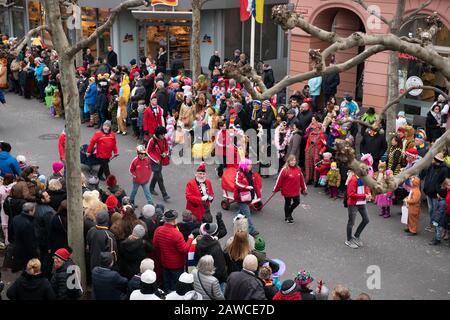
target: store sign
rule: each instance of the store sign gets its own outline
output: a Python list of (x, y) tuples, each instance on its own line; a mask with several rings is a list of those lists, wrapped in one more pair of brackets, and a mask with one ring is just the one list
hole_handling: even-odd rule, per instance
[(409, 54), (403, 53), (398, 53), (398, 58), (400, 59), (413, 60), (417, 60), (417, 57), (414, 56)]
[[(420, 78), (416, 76), (411, 76), (413, 77), (408, 78), (406, 82), (405, 89), (408, 90), (411, 88), (423, 86), (423, 82)], [(409, 92), (409, 95), (414, 96), (418, 96), (422, 93), (423, 89), (414, 89)]]
[(154, 6), (159, 5), (174, 6), (172, 7), (178, 6), (178, 0), (151, 0), (151, 5)]

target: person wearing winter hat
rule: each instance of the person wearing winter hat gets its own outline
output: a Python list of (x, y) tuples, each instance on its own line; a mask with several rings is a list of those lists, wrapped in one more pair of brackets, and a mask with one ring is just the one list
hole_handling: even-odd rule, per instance
[(142, 208), (142, 212), (140, 217), (138, 218), (146, 224), (148, 234), (148, 238), (152, 241), (154, 233), (157, 227), (161, 225), (160, 222), (160, 214), (158, 214), (157, 215), (155, 206), (151, 205), (152, 204), (147, 204)]
[[(77, 274), (73, 271), (74, 265), (73, 261), (71, 259), (71, 250), (67, 250), (66, 248), (61, 248), (56, 250), (53, 256), (53, 273), (50, 282), (55, 293), (57, 300), (76, 300), (80, 297), (82, 293), (80, 280)], [(69, 276), (75, 276), (75, 288), (69, 288), (67, 285)]]
[(118, 199), (113, 195), (111, 195), (106, 199), (105, 203), (108, 209), (108, 210), (112, 215), (115, 211), (116, 213), (118, 209), (117, 207), (119, 203)]
[(274, 297), (273, 296), (273, 300), (302, 300), (302, 296), (300, 292), (300, 288), (294, 280), (288, 279), (283, 282), (280, 291), (276, 293)]
[(250, 254), (244, 258), (243, 264), (243, 268), (241, 271), (233, 272), (229, 276), (227, 281), (227, 285), (225, 291), (225, 296), (226, 300), (266, 300), (266, 297), (262, 281), (258, 278), (255, 273), (258, 269), (258, 260), (254, 255)]
[(190, 210), (186, 210), (182, 212), (182, 221), (177, 224), (177, 226), (180, 231), (183, 235), (185, 240), (187, 240), (189, 235), (194, 232), (192, 231), (200, 227), (200, 222), (197, 222), (197, 220), (193, 218), (193, 214)]
[(151, 161), (151, 168), (153, 172), (153, 176), (151, 180), (149, 188), (152, 195), (159, 195), (155, 191), (156, 182), (157, 183), (163, 196), (164, 201), (168, 201), (170, 197), (167, 192), (165, 186), (162, 172), (162, 168), (169, 165), (170, 163), (169, 147), (168, 142), (165, 136), (167, 132), (166, 128), (162, 126), (158, 126), (155, 130), (153, 136), (148, 143), (146, 153), (148, 154)]
[(0, 176), (4, 176), (9, 173), (9, 174), (13, 174), (14, 176), (18, 176), (21, 174), (22, 170), (16, 158), (11, 155), (10, 153), (11, 149), (11, 145), (9, 143), (2, 141), (0, 141)]
[(299, 272), (295, 278), (295, 282), (299, 285), (299, 290), (301, 294), (302, 298), (302, 300), (316, 300), (316, 298), (314, 294), (312, 294), (313, 290), (311, 288), (310, 290), (311, 284), (314, 280), (311, 276), (310, 272), (307, 272), (303, 270), (303, 271)]
[(155, 272), (151, 270), (147, 270), (141, 274), (140, 279), (140, 289), (133, 291), (130, 296), (130, 300), (162, 300), (158, 295), (158, 290), (156, 284), (157, 277)]
[(179, 214), (174, 210), (169, 210), (164, 213), (164, 218), (165, 224), (157, 228), (154, 234), (153, 241), (153, 245), (155, 249), (160, 251), (160, 261), (164, 274), (164, 289), (166, 292), (175, 290), (175, 286), (179, 276), (183, 273), (186, 260), (186, 256), (194, 239), (193, 234), (189, 235), (188, 240), (185, 242), (183, 235), (176, 227), (177, 223), (176, 220)]
[(144, 145), (138, 145), (136, 149), (137, 155), (132, 161), (130, 165), (129, 171), (133, 179), (133, 187), (130, 196), (131, 201), (134, 205), (135, 201), (135, 197), (139, 188), (142, 187), (144, 194), (148, 204), (154, 204), (148, 185), (152, 174), (151, 165), (151, 161), (147, 153)]
[(206, 166), (203, 161), (198, 167), (194, 178), (189, 181), (186, 186), (185, 192), (186, 202), (186, 210), (190, 210), (196, 218), (197, 222), (202, 222), (205, 212), (209, 211), (211, 204), (214, 198), (214, 192), (211, 181), (206, 178)]
[(116, 157), (119, 155), (116, 141), (116, 137), (114, 133), (111, 128), (111, 122), (107, 119), (103, 124), (102, 129), (94, 134), (90, 141), (86, 154), (88, 158), (93, 152), (95, 145), (96, 147), (96, 157), (100, 163), (100, 168), (98, 172), (98, 178), (104, 181), (106, 178), (103, 177), (103, 173), (107, 177), (111, 174), (110, 172), (109, 163), (113, 156)]
[(18, 155), (16, 158), (17, 162), (18, 162), (20, 167), (22, 170), (26, 167), (27, 167), (27, 163), (26, 165), (27, 160), (26, 157), (22, 155)]
[(114, 255), (110, 252), (103, 251), (99, 253), (100, 265), (93, 268), (92, 273), (92, 286), (93, 292), (92, 296), (93, 300), (124, 300), (126, 297), (126, 292), (128, 280), (120, 275), (116, 270), (112, 270), (114, 263)]
[(146, 230), (141, 224), (137, 224), (133, 229), (132, 234), (125, 240), (121, 242), (119, 246), (118, 259), (119, 268), (120, 274), (124, 276), (128, 279), (130, 279), (136, 274), (140, 271), (140, 265), (142, 260), (148, 257), (153, 248), (149, 241), (143, 238), (146, 236)]
[[(128, 283), (128, 297), (130, 297), (131, 293), (136, 290), (140, 290), (141, 288), (141, 278), (142, 274), (146, 272), (147, 270), (152, 271), (154, 271), (155, 267), (155, 261), (149, 258), (146, 258), (141, 261), (140, 266), (140, 272), (132, 277)], [(165, 292), (160, 289), (156, 288), (155, 295), (160, 298), (164, 298), (165, 296)], [(155, 285), (156, 287), (156, 283), (155, 281)]]
[(96, 216), (96, 226), (91, 228), (88, 232), (86, 238), (86, 242), (90, 256), (90, 268), (91, 270), (95, 267), (100, 265), (100, 253), (107, 251), (113, 253), (115, 257), (117, 250), (117, 245), (115, 237), (113, 233), (109, 229), (109, 213), (106, 211), (100, 211)]
[(123, 203), (122, 202), (122, 199), (127, 196), (127, 195), (124, 189), (118, 184), (117, 179), (115, 175), (111, 175), (107, 177), (106, 181), (107, 189), (105, 192), (105, 196), (107, 196), (114, 195), (118, 200), (119, 204)]
[(407, 121), (405, 116), (405, 112), (403, 111), (399, 111), (397, 116), (396, 123), (396, 131), (398, 131), (398, 129), (406, 125), (407, 125)]
[(187, 273), (185, 272), (180, 275), (176, 285), (176, 290), (170, 293), (166, 296), (166, 300), (204, 300), (201, 294), (195, 291), (194, 286), (194, 278), (193, 274)]

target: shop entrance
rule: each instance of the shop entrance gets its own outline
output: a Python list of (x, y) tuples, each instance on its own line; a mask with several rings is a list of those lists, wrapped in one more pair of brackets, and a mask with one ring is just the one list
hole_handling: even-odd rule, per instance
[(189, 71), (191, 69), (190, 64), (191, 23), (186, 21), (157, 22), (153, 21), (146, 24), (145, 30), (146, 32), (144, 39), (145, 39), (145, 53), (147, 57), (150, 56), (156, 60), (158, 56), (159, 46), (165, 46), (168, 56), (167, 70), (171, 70), (171, 65), (173, 60), (178, 58), (182, 60), (184, 64), (185, 70)]

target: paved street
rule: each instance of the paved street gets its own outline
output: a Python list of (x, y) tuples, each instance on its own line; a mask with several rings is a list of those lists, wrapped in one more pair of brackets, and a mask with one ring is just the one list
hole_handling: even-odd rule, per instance
[[(283, 279), (291, 277), (300, 269), (310, 270), (314, 279), (323, 279), (328, 287), (332, 288), (339, 283), (348, 286), (354, 296), (363, 291), (368, 293), (375, 299), (450, 299), (450, 248), (445, 245), (434, 247), (427, 245), (433, 234), (423, 230), (429, 220), (425, 209), (423, 207), (418, 237), (405, 237), (399, 215), (395, 214), (389, 219), (379, 218), (377, 207), (373, 205), (368, 205), (370, 222), (362, 236), (365, 246), (356, 250), (351, 249), (344, 245), (347, 219), (347, 210), (343, 206), (341, 200), (334, 201), (329, 199), (317, 189), (310, 187), (308, 196), (302, 198), (302, 204), (294, 213), (295, 224), (289, 226), (284, 222), (283, 199), (279, 194), (261, 212), (254, 215), (254, 221), (266, 243), (266, 249), (269, 257), (278, 258), (286, 262), (287, 269)], [(52, 162), (58, 160), (57, 145), (57, 136), (64, 127), (63, 119), (52, 119), (46, 108), (35, 100), (26, 100), (14, 95), (7, 95), (8, 107), (0, 106), (0, 139), (11, 143), (13, 147), (12, 154), (24, 154), (30, 163), (39, 164), (41, 173), (49, 175)], [(172, 198), (167, 207), (176, 209), (180, 211), (184, 209), (184, 188), (187, 181), (193, 176), (196, 165), (181, 165), (165, 168), (164, 175), (167, 189)], [(119, 182), (129, 193), (131, 189), (131, 181), (128, 171), (130, 162), (135, 155), (136, 142), (129, 136), (124, 137), (120, 136), (118, 142), (120, 157), (111, 163), (112, 172), (117, 176)], [(365, 284), (369, 275), (365, 272), (370, 265), (378, 265), (381, 271), (381, 290), (369, 290)], [(220, 182), (215, 175), (212, 167), (208, 167), (209, 176), (212, 180), (216, 195), (212, 212), (220, 210), (221, 191)], [(263, 199), (267, 199), (275, 182), (275, 176), (264, 180)], [(95, 130), (82, 126), (81, 141), (86, 144)], [(223, 212), (224, 219), (231, 234), (233, 211)], [(142, 207), (144, 200), (141, 189), (136, 203)], [(10, 281), (10, 276), (4, 273), (3, 277)], [(397, 208), (392, 208), (393, 213), (401, 210)], [(156, 197), (157, 202), (162, 202), (161, 197)]]

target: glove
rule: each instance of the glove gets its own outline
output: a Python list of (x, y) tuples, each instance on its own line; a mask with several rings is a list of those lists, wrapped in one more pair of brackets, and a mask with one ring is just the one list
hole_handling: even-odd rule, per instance
[(218, 211), (220, 212), (217, 212), (216, 217), (217, 220), (221, 220), (222, 218), (222, 212)]
[(253, 187), (251, 186), (247, 186), (246, 189), (249, 190), (253, 190)]
[(212, 196), (208, 196), (208, 201), (213, 201), (213, 197)]
[(206, 196), (202, 196), (201, 200), (202, 198), (202, 201), (204, 201), (208, 200), (208, 195), (204, 195)]

